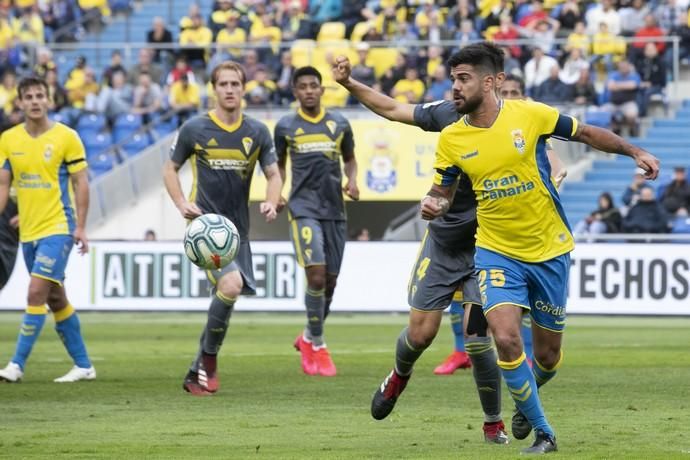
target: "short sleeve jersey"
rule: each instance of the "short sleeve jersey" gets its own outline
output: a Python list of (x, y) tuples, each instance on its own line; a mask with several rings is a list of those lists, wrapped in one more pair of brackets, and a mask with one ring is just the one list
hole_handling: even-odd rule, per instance
[[(444, 216), (429, 223), (430, 234), (438, 244), (448, 247), (461, 248), (474, 246), (477, 225), (476, 216), (476, 201), (471, 182), (467, 176), (460, 174), (457, 189), (449, 210)], [(448, 126), (456, 122), (460, 117), (453, 102), (442, 100), (415, 106), (414, 115), (415, 124), (426, 131), (439, 132)]]
[(289, 155), (291, 163), (292, 185), (288, 202), (288, 207), (292, 217), (305, 217), (323, 220), (346, 220), (342, 188), (342, 170), (341, 159), (346, 162), (354, 157), (354, 141), (352, 129), (348, 121), (340, 114), (322, 109), (321, 113), (315, 117), (311, 117), (300, 110), (295, 113), (282, 117), (276, 125), (274, 136), (277, 154), (280, 158)]
[(171, 160), (179, 165), (190, 159), (193, 175), (193, 183), (189, 200), (196, 203), (203, 213), (215, 213), (225, 216), (235, 224), (242, 238), (247, 238), (249, 230), (249, 216), (248, 205), (250, 188), (255, 166), (257, 162), (264, 168), (276, 162), (276, 156), (269, 130), (264, 124), (253, 118), (243, 115), (232, 126), (224, 123), (212, 112), (191, 118), (181, 127), (171, 148), (172, 152)]
[(466, 117), (443, 130), (437, 147), (434, 183), (450, 187), (460, 174), (466, 174), (472, 182), (478, 204), (477, 215), (478, 219), (477, 246), (494, 251), (521, 261), (534, 263), (548, 260), (573, 250), (574, 242), (557, 191), (550, 178), (550, 167), (546, 153), (546, 141), (549, 136), (568, 140), (577, 130), (577, 120), (561, 114), (554, 108), (530, 101), (507, 100), (502, 102), (498, 117), (490, 128), (478, 128), (469, 124)]
[(65, 125), (56, 122), (47, 131), (36, 137), (29, 135), (23, 123), (4, 132), (0, 138), (0, 165), (11, 171), (13, 183), (17, 196), (19, 217), (20, 239), (23, 243), (55, 235), (68, 235), (73, 233), (76, 227), (76, 213), (69, 175), (87, 168), (85, 150), (77, 133)]

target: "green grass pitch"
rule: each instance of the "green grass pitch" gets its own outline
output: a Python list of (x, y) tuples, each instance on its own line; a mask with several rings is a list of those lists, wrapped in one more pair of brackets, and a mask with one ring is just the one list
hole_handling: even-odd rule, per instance
[[(290, 345), (303, 324), (303, 315), (236, 313), (220, 359), (221, 391), (210, 398), (194, 398), (182, 392), (181, 381), (195, 350), (204, 314), (81, 314), (87, 345), (98, 371), (98, 381), (74, 384), (54, 384), (51, 380), (67, 371), (71, 364), (48, 320), (27, 368), (24, 383), (0, 385), (0, 458), (148, 458), (158, 458), (395, 459), (492, 459), (517, 458), (519, 450), (532, 441), (513, 441), (507, 446), (484, 445), (481, 431), (482, 415), (469, 370), (447, 377), (433, 376), (432, 369), (451, 349), (451, 333), (446, 321), (436, 342), (420, 360), (411, 381), (392, 415), (378, 423), (369, 416), (371, 394), (392, 366), (394, 341), (406, 320), (406, 315), (334, 315), (327, 323), (327, 339), (339, 373), (334, 379), (302, 376), (298, 355)], [(558, 435), (559, 458), (590, 459), (690, 459), (690, 438), (686, 432), (690, 417), (690, 319), (571, 317), (565, 333), (565, 362), (557, 377), (542, 390), (542, 400)], [(13, 352), (20, 314), (0, 314), (0, 365), (4, 365)], [(512, 404), (504, 389), (504, 419), (509, 422)]]

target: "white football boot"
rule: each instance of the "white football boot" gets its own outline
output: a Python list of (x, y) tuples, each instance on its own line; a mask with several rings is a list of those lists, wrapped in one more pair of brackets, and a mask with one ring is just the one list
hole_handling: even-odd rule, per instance
[(0, 381), (4, 381), (13, 383), (17, 383), (21, 380), (23, 376), (23, 372), (18, 364), (13, 362), (9, 362), (5, 368), (0, 370)]
[(54, 379), (54, 382), (59, 383), (69, 383), (76, 382), (82, 380), (94, 380), (96, 377), (96, 369), (92, 366), (89, 368), (82, 368), (74, 366), (68, 373), (61, 377)]

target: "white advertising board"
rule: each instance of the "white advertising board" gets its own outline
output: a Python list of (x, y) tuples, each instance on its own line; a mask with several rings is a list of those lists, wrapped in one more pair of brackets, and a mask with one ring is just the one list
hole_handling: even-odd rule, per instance
[[(87, 256), (71, 255), (65, 285), (71, 302), (81, 310), (138, 310), (143, 311), (206, 310), (208, 303), (208, 284), (204, 273), (188, 262), (178, 242), (124, 242), (96, 241), (91, 244), (91, 251)], [(602, 244), (579, 244), (572, 255), (567, 313), (669, 315), (690, 315), (690, 244)], [(412, 242), (348, 242), (332, 308), (336, 311), (407, 311), (407, 283), (419, 244)], [(258, 296), (242, 298), (236, 306), (239, 311), (299, 311), (303, 309), (304, 275), (294, 258), (289, 242), (258, 242), (252, 244)], [(24, 309), (29, 278), (20, 255), (10, 281), (0, 294), (0, 310)]]

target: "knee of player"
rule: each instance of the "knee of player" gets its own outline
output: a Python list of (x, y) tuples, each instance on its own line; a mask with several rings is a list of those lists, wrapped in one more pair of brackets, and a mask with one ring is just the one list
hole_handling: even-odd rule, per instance
[(409, 339), (413, 342), (416, 347), (422, 348), (426, 348), (431, 345), (436, 335), (437, 335), (438, 329), (434, 329), (433, 327), (410, 327), (408, 330)]
[(47, 303), (49, 296), (49, 291), (41, 286), (37, 286), (32, 283), (29, 287), (27, 298), (28, 305), (37, 306), (43, 305)]
[(542, 368), (547, 369), (553, 369), (560, 365), (562, 360), (562, 355), (561, 351), (560, 346), (550, 346), (545, 347), (535, 347), (534, 352), (534, 358)]
[(243, 285), (242, 279), (238, 272), (233, 272), (226, 275), (219, 280), (216, 286), (216, 288), (224, 297), (232, 299), (238, 297), (241, 293)]
[(306, 274), (308, 287), (313, 290), (324, 290), (326, 287), (326, 278), (325, 267), (321, 266), (317, 266), (313, 267), (309, 267)]
[(519, 353), (522, 345), (521, 340), (519, 333), (515, 333), (514, 331), (494, 331), (494, 340), (497, 348), (505, 353), (512, 355), (520, 354)]

